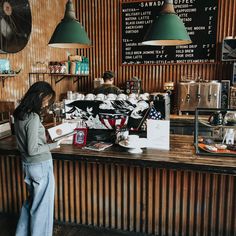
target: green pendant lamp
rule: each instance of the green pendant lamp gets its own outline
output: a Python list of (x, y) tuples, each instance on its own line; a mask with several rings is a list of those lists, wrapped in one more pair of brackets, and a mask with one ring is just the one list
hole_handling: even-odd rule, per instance
[(146, 34), (142, 43), (143, 45), (164, 46), (170, 46), (183, 45), (192, 43), (192, 42), (182, 21), (179, 16), (175, 13), (173, 4), (173, 0), (165, 0), (162, 11), (161, 11), (159, 16), (156, 17), (156, 18), (149, 28)]
[(76, 19), (75, 12), (73, 5), (72, 0), (68, 0), (66, 7), (64, 18), (61, 21), (57, 26), (50, 40), (48, 45), (52, 47), (63, 48), (86, 48), (91, 47), (91, 43), (88, 37), (86, 32), (80, 22)]

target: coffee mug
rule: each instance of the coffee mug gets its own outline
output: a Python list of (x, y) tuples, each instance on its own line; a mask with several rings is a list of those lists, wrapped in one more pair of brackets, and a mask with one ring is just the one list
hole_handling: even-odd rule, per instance
[(133, 98), (136, 99), (137, 95), (135, 93), (131, 93), (130, 95), (129, 93), (129, 98)]
[(126, 100), (128, 96), (127, 95), (122, 93), (123, 94), (119, 94), (117, 98), (119, 100)]
[(85, 96), (85, 100), (94, 100), (95, 99), (95, 95), (91, 93), (90, 93)]
[(140, 94), (139, 96), (139, 100), (148, 100), (148, 98), (149, 98), (147, 94)]
[(98, 94), (97, 93), (95, 100), (102, 101), (106, 99), (106, 95), (104, 94), (100, 94), (102, 93)]
[(138, 146), (139, 136), (137, 135), (128, 135), (127, 141), (128, 141), (129, 146)]
[(116, 94), (110, 93), (107, 95), (107, 99), (110, 100), (116, 100), (117, 96)]
[(136, 103), (137, 105), (137, 99), (135, 98), (128, 98), (128, 100), (130, 103), (135, 105)]
[(79, 100), (84, 100), (85, 97), (84, 94), (82, 94), (78, 93), (76, 99)]

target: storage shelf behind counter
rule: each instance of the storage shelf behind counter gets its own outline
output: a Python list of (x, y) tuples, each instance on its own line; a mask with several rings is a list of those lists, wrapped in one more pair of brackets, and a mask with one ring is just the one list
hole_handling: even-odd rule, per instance
[[(230, 157), (202, 157), (195, 155), (192, 136), (171, 135), (171, 151), (148, 149), (141, 154), (131, 154), (124, 148), (115, 145), (101, 152), (80, 149), (71, 145), (61, 145), (60, 149), (53, 150), (55, 185), (55, 212), (54, 217), (57, 221), (74, 223), (120, 230), (138, 232), (153, 235), (173, 235), (173, 232), (178, 232), (178, 235), (208, 235), (210, 231), (212, 235), (236, 235), (235, 201), (236, 197), (236, 158)], [(0, 212), (18, 214), (23, 201), (26, 197), (26, 189), (21, 168), (21, 164), (14, 137), (8, 137), (0, 141)]]

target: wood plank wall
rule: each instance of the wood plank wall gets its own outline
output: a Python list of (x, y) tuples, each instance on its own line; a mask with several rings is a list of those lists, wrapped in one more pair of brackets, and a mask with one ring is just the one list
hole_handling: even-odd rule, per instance
[[(236, 236), (236, 176), (201, 172), (167, 169), (110, 163), (106, 163), (79, 161), (70, 161), (54, 160), (54, 172), (56, 184), (55, 201), (55, 219), (61, 221), (130, 231), (141, 232), (152, 235), (189, 235)], [(0, 212), (19, 213), (23, 201), (26, 197), (26, 191), (19, 157), (0, 155)]]
[[(120, 0), (74, 0), (75, 7), (77, 10), (77, 16), (79, 20), (85, 28), (89, 37), (92, 41), (93, 47), (89, 49), (78, 50), (79, 54), (89, 57), (90, 63), (90, 77), (85, 79), (81, 80), (79, 84), (73, 83), (72, 79), (67, 79), (63, 80), (57, 84), (53, 84), (58, 96), (68, 90), (77, 90), (87, 92), (92, 91), (93, 85), (93, 79), (101, 76), (104, 71), (108, 69), (115, 71), (118, 79), (115, 83), (120, 86), (124, 85), (125, 81), (134, 76), (141, 78), (144, 90), (150, 92), (163, 90), (163, 83), (166, 81), (173, 81), (177, 84), (180, 80), (182, 75), (198, 75), (205, 79), (209, 80), (218, 79), (218, 80), (231, 78), (232, 63), (220, 62), (221, 44), (224, 37), (230, 35), (236, 36), (236, 20), (235, 16), (236, 8), (236, 0), (218, 0), (219, 4), (217, 38), (217, 59), (215, 63), (156, 65), (144, 65), (120, 66)], [(75, 54), (76, 50), (57, 49), (48, 47), (47, 44), (57, 23), (61, 20), (64, 14), (65, 4), (68, 0), (46, 0), (42, 2), (35, 0), (31, 0), (30, 3), (32, 14), (32, 33), (29, 41), (26, 47), (18, 53), (14, 54), (0, 54), (0, 58), (9, 58), (13, 69), (22, 68), (21, 72), (17, 77), (8, 78), (5, 82), (5, 87), (0, 81), (0, 100), (14, 101), (21, 98), (28, 87), (28, 73), (32, 71), (33, 64), (38, 61), (45, 62), (66, 60), (68, 53)], [(135, 1), (133, 0), (123, 0), (126, 1)]]
[[(163, 83), (167, 81), (173, 81), (176, 85), (180, 80), (182, 75), (199, 75), (202, 79), (211, 80), (231, 79), (232, 63), (223, 63), (220, 61), (221, 47), (222, 39), (226, 36), (231, 35), (235, 36), (236, 34), (235, 16), (236, 8), (236, 0), (219, 0), (219, 4), (217, 38), (217, 59), (215, 63), (182, 64), (154, 65), (140, 65), (120, 66), (120, 58), (121, 54), (120, 47), (120, 4), (121, 0), (77, 0), (78, 18), (85, 28), (91, 40), (94, 48), (79, 52), (83, 53), (89, 57), (91, 64), (91, 72), (92, 78), (100, 77), (104, 70), (110, 69), (116, 72), (118, 80), (116, 84), (120, 86), (124, 85), (125, 81), (130, 79), (134, 76), (137, 76), (142, 79), (142, 85), (145, 91), (151, 92), (156, 91), (163, 91)], [(125, 0), (122, 2), (131, 2), (136, 0)], [(89, 86), (92, 86), (92, 80)]]
[[(52, 48), (47, 45), (54, 30), (57, 24), (60, 22), (64, 15), (65, 7), (67, 0), (45, 0), (41, 1), (35, 0), (30, 0), (29, 3), (30, 3), (32, 18), (32, 30), (30, 38), (25, 48), (21, 51), (17, 53), (11, 54), (0, 54), (0, 58), (9, 59), (11, 66), (13, 70), (22, 69), (18, 75), (14, 77), (10, 77), (5, 80), (4, 87), (0, 79), (0, 101), (15, 101), (21, 98), (29, 87), (29, 79), (28, 73), (33, 71), (33, 67), (36, 62), (43, 62), (47, 63), (50, 61), (59, 61), (67, 59), (67, 52), (74, 54), (76, 50), (69, 50)], [(72, 80), (68, 81), (64, 80), (58, 84), (52, 83), (58, 94), (70, 89), (76, 88), (76, 84), (73, 84)]]

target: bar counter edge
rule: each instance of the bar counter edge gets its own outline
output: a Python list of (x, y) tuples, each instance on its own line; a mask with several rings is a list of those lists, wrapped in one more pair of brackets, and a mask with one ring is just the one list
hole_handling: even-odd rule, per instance
[[(62, 160), (83, 160), (88, 162), (107, 163), (113, 163), (128, 165), (140, 165), (144, 167), (153, 167), (183, 170), (193, 170), (236, 175), (236, 157), (223, 156), (196, 155), (193, 141), (193, 137), (188, 135), (171, 135), (170, 140), (170, 150), (146, 149), (145, 147), (142, 154), (132, 154), (127, 151), (129, 150), (116, 144), (104, 151), (93, 151), (82, 149), (72, 145), (61, 145), (61, 148), (52, 150), (53, 159)], [(17, 151), (15, 137), (11, 136), (0, 140), (0, 154), (9, 155), (15, 155), (19, 156), (19, 152)]]

